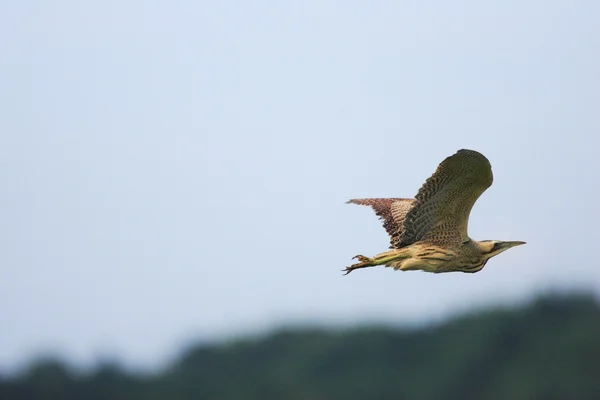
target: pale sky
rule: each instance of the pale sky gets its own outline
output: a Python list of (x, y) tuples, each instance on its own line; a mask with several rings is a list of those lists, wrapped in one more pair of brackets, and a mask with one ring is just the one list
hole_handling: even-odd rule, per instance
[[(146, 369), (162, 365), (191, 341), (211, 341), (308, 322), (337, 327), (375, 320), (396, 324), (428, 321), (495, 304), (516, 304), (548, 290), (585, 289), (600, 294), (600, 265), (587, 251), (599, 247), (600, 143), (600, 3), (593, 1), (323, 1), (65, 1), (5, 1), (0, 6), (0, 220), (0, 371), (13, 371), (39, 354), (52, 353), (83, 366), (103, 357), (114, 357), (131, 367)], [(523, 240), (529, 243), (492, 259), (480, 274), (431, 274), (374, 268), (341, 276), (355, 254), (373, 255), (388, 249), (387, 235), (372, 210), (343, 203), (354, 197), (412, 197), (442, 159), (461, 148), (477, 149), (491, 160), (496, 182), (480, 199), (472, 213), (469, 232), (474, 239)]]

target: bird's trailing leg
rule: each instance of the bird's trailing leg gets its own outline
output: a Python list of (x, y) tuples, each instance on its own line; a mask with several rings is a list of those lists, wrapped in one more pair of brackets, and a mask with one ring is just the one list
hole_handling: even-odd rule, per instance
[(393, 250), (389, 251), (379, 254), (372, 258), (367, 257), (362, 255), (358, 255), (352, 258), (354, 259), (358, 259), (359, 263), (354, 264), (344, 269), (345, 275), (349, 274), (351, 272), (356, 269), (372, 267), (389, 263), (399, 259), (403, 259), (408, 257), (405, 251), (398, 249)]
[(356, 269), (363, 268), (372, 267), (377, 265), (372, 258), (367, 257), (362, 255), (358, 255), (352, 258), (353, 259), (358, 259), (360, 262), (347, 267), (343, 270), (345, 272), (344, 276)]

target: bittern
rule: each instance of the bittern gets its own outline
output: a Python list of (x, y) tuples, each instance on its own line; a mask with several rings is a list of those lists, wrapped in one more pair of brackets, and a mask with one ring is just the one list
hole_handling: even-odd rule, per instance
[(391, 238), (391, 250), (379, 254), (371, 258), (361, 255), (355, 256), (360, 262), (348, 267), (344, 270), (347, 274), (356, 269), (382, 265), (403, 271), (418, 270), (435, 273), (451, 272), (458, 271), (468, 273), (478, 272), (485, 266), (489, 259), (511, 248), (526, 243), (521, 241), (473, 240), (467, 234), (469, 215), (474, 204), (480, 196), (494, 181), (490, 161), (477, 151), (463, 149), (441, 162), (434, 174), (426, 180), (414, 199), (400, 198), (377, 198), (351, 199), (348, 203), (371, 206), (383, 222), (384, 227)]

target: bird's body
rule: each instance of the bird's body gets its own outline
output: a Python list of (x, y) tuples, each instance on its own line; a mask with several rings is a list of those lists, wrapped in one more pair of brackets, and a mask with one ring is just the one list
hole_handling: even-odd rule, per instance
[(441, 163), (436, 171), (423, 185), (414, 199), (396, 198), (352, 199), (349, 203), (371, 206), (384, 223), (384, 227), (391, 238), (391, 250), (377, 255), (371, 258), (360, 255), (356, 257), (360, 262), (344, 269), (348, 273), (355, 269), (383, 265), (402, 270), (420, 270), (436, 273), (458, 271), (471, 273), (480, 271), (490, 258), (510, 248), (525, 242), (479, 241), (471, 240), (467, 234), (469, 214), (476, 200), (494, 182), (490, 163), (484, 155), (472, 150), (460, 150), (455, 154), (447, 158)]

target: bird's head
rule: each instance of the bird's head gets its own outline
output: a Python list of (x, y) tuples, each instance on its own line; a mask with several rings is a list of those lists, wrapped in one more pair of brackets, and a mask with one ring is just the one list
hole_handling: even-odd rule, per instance
[(505, 241), (489, 240), (477, 242), (483, 256), (487, 259), (489, 259), (513, 247), (521, 245), (526, 244), (526, 242), (520, 241)]

